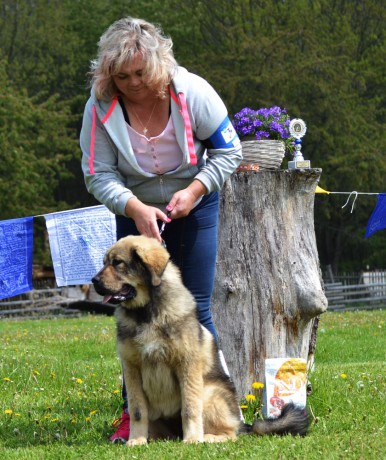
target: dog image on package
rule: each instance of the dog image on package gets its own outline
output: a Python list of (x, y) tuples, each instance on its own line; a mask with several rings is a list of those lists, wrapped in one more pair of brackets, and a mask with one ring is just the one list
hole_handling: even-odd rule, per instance
[(307, 361), (300, 358), (275, 358), (275, 359), (265, 359), (265, 379), (264, 416), (272, 418), (280, 416), (283, 407), (287, 404), (292, 403), (297, 407), (302, 409), (306, 407)]

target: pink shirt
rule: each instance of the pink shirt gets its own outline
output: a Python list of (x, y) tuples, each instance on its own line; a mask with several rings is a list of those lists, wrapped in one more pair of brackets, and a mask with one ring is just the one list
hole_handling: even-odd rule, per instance
[(127, 127), (132, 147), (137, 161), (140, 167), (145, 171), (156, 174), (162, 174), (176, 169), (182, 162), (183, 154), (177, 142), (172, 117), (169, 117), (168, 123), (164, 131), (159, 136), (148, 138), (144, 135), (137, 132), (127, 123)]

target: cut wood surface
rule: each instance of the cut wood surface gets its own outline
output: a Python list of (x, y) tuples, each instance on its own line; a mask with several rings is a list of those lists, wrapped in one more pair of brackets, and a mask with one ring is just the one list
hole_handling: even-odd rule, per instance
[(218, 330), (221, 348), (240, 397), (248, 393), (254, 380), (264, 382), (264, 362), (266, 358), (297, 357), (308, 359), (313, 320), (327, 309), (327, 301), (323, 289), (314, 229), (314, 192), (321, 174), (321, 169), (303, 170), (282, 170), (255, 172), (241, 172), (233, 174), (226, 183), (221, 194), (217, 270), (212, 306), (214, 320)]

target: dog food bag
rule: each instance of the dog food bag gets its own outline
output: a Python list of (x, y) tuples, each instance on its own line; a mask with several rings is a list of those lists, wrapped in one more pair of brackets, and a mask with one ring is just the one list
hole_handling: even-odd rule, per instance
[(305, 408), (306, 402), (307, 364), (305, 359), (297, 358), (275, 358), (275, 359), (265, 359), (265, 384), (263, 398), (263, 412), (265, 417), (274, 418), (279, 416), (284, 405), (290, 402), (301, 408)]

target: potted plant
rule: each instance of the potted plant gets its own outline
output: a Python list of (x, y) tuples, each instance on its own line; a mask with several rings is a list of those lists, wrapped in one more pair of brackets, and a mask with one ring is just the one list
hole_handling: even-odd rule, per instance
[(243, 164), (258, 164), (261, 169), (274, 169), (279, 168), (286, 153), (292, 153), (294, 150), (294, 141), (289, 132), (289, 125), (291, 120), (286, 110), (276, 106), (268, 108), (261, 108), (256, 110), (246, 107), (234, 115), (233, 124), (242, 142), (243, 150)]

